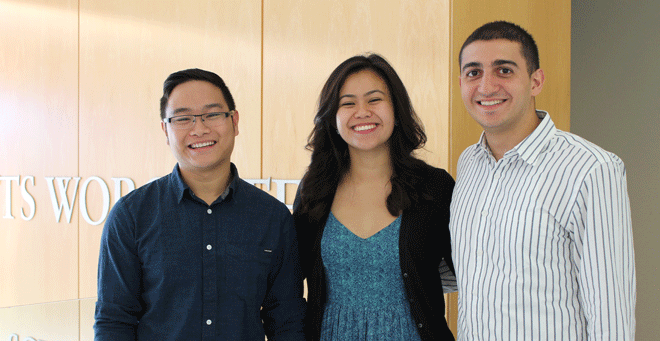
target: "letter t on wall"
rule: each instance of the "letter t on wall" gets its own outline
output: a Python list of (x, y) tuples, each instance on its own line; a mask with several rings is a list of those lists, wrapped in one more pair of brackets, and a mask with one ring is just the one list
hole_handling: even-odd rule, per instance
[(0, 176), (0, 181), (6, 180), (6, 195), (5, 210), (5, 214), (2, 218), (9, 219), (14, 219), (14, 218), (11, 211), (12, 205), (11, 186), (11, 182), (15, 180), (19, 184), (20, 177), (18, 176)]

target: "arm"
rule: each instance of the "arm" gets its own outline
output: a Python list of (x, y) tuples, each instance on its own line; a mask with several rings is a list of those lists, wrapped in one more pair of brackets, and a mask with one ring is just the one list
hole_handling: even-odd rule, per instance
[(140, 284), (140, 265), (133, 236), (132, 221), (126, 212), (121, 201), (112, 210), (107, 220), (102, 233), (98, 272), (98, 300), (96, 304), (94, 331), (95, 330), (95, 341), (115, 340), (113, 341), (136, 340), (136, 330), (142, 308), (139, 300)]
[(635, 330), (635, 315), (636, 285), (632, 231), (624, 163), (620, 162), (609, 162), (600, 165), (590, 172), (581, 187), (577, 204), (573, 212), (579, 234), (576, 253), (579, 258), (575, 260), (579, 267), (578, 281), (581, 289), (580, 301), (586, 318), (588, 336), (588, 340), (634, 340)]
[(444, 258), (443, 258), (440, 264), (439, 269), (441, 279), (442, 283), (442, 289), (445, 294), (454, 292), (458, 291), (455, 274), (449, 267), (447, 263)]
[(449, 228), (450, 204), (453, 190), (455, 183), (452, 177), (444, 171), (441, 171), (442, 178), (438, 182), (440, 186), (436, 189), (439, 201), (436, 203), (439, 210), (439, 227), (441, 230), (440, 237), (441, 235), (440, 243), (442, 243), (440, 248), (443, 252), (439, 269), (442, 285), (443, 293), (449, 293), (458, 291), (456, 280), (454, 266), (451, 254), (451, 248)]
[[(314, 264), (313, 246), (314, 235), (314, 231), (308, 223), (308, 216), (301, 212), (300, 206), (301, 204), (301, 193), (302, 185), (300, 185), (297, 190), (293, 206), (293, 214), (294, 228), (296, 232), (296, 237), (298, 245), (299, 257), (304, 279), (308, 279), (311, 277)], [(309, 281), (305, 284), (309, 287)]]
[(303, 320), (305, 315), (306, 305), (303, 295), (303, 278), (299, 258), (296, 234), (293, 228), (293, 219), (289, 213), (282, 222), (281, 246), (277, 251), (276, 259), (268, 276), (268, 289), (263, 304), (261, 315), (268, 340), (295, 340), (304, 341)]

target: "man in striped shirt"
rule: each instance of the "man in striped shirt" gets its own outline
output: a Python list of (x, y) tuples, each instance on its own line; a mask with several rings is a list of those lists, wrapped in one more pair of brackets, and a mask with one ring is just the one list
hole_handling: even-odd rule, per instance
[(535, 99), (543, 87), (544, 75), (539, 66), (538, 50), (532, 37), (517, 25), (505, 22), (493, 22), (480, 27), (464, 43), (459, 56), (461, 94), (468, 112), (485, 129), (479, 141), (465, 150), (458, 161), (457, 180), (452, 199), (450, 229), (459, 296), (458, 307), (458, 340), (634, 340), (635, 316), (636, 285), (631, 222), (624, 163), (617, 156), (573, 134), (556, 129), (548, 113), (535, 109)]

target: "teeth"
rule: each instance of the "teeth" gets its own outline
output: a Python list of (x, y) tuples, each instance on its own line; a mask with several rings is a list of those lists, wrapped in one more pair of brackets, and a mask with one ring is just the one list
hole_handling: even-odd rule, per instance
[(481, 105), (488, 106), (496, 105), (501, 103), (505, 100), (491, 100), (489, 101), (480, 101)]
[(355, 127), (354, 130), (357, 131), (362, 131), (372, 129), (376, 127), (376, 125), (374, 124), (370, 124), (368, 125), (364, 125)]
[(208, 146), (215, 144), (215, 142), (206, 142), (202, 143), (192, 144), (191, 147), (195, 149), (196, 148), (200, 148)]

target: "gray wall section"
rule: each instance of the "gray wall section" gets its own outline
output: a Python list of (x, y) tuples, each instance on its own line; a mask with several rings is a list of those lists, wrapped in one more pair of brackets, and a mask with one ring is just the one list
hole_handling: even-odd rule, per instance
[(660, 263), (660, 60), (660, 1), (625, 2), (617, 0), (583, 1), (572, 0), (571, 106), (571, 131), (618, 155), (626, 163), (629, 196), (631, 203), (637, 278), (637, 340), (657, 340), (660, 333), (660, 274), (658, 270)]

